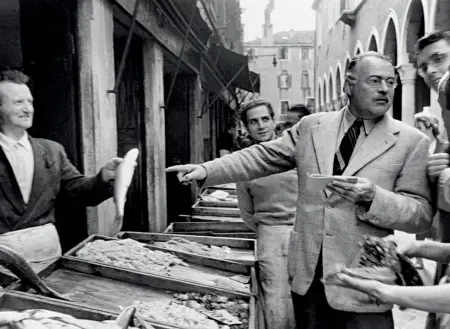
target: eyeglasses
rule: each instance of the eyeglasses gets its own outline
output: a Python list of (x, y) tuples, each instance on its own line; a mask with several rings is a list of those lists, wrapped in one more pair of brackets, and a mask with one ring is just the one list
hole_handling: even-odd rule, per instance
[(422, 64), (418, 68), (418, 75), (424, 78), (427, 74), (428, 66), (430, 65), (433, 67), (438, 67), (443, 64), (448, 57), (448, 53), (450, 53), (450, 51), (446, 51), (448, 52), (439, 52), (434, 54), (430, 56), (428, 61)]
[(366, 83), (372, 88), (377, 89), (383, 87), (383, 83), (384, 81), (388, 89), (394, 89), (397, 87), (398, 83), (397, 84), (397, 79), (392, 77), (384, 79), (385, 78), (374, 76), (368, 78), (364, 80), (355, 79), (351, 79), (351, 80), (356, 81), (361, 81)]

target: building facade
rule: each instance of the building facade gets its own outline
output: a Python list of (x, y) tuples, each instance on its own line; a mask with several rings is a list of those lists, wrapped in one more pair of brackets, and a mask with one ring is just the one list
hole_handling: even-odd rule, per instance
[(264, 32), (264, 37), (256, 40), (244, 43), (244, 50), (247, 54), (249, 58), (249, 68), (260, 75), (261, 83), (261, 91), (259, 96), (269, 101), (273, 105), (276, 115), (279, 120), (289, 107), (295, 104), (301, 104), (308, 106), (314, 105), (314, 31), (289, 31), (274, 33), (272, 24), (266, 24), (263, 26)]
[(329, 111), (336, 110), (346, 104), (346, 98), (343, 92), (344, 73), (350, 59), (356, 54), (370, 50), (378, 51), (390, 57), (399, 74), (399, 84), (395, 91), (394, 103), (389, 113), (395, 118), (410, 124), (414, 124), (414, 114), (425, 109), (440, 117), (440, 110), (436, 101), (437, 95), (429, 89), (418, 75), (414, 63), (413, 49), (417, 40), (424, 35), (435, 30), (450, 30), (450, 1), (443, 0), (317, 0), (313, 3), (313, 8), (316, 12), (315, 79), (316, 90), (315, 94), (316, 108), (320, 111)]
[[(64, 146), (71, 161), (86, 175), (95, 175), (106, 161), (115, 156), (122, 156), (132, 148), (139, 148), (140, 154), (132, 183), (129, 190), (122, 229), (128, 230), (160, 232), (181, 214), (190, 214), (192, 202), (197, 196), (196, 187), (181, 186), (174, 175), (166, 175), (164, 168), (179, 163), (197, 163), (216, 156), (213, 147), (219, 134), (226, 129), (226, 116), (237, 107), (236, 90), (259, 88), (259, 81), (255, 78), (252, 86), (247, 57), (230, 50), (230, 43), (239, 48), (240, 35), (227, 36), (227, 29), (219, 33), (216, 19), (233, 8), (240, 14), (238, 0), (227, 0), (228, 7), (215, 7), (223, 1), (201, 0), (151, 0), (1, 0), (0, 5), (0, 65), (21, 68), (31, 77), (30, 85), (34, 98), (35, 109), (34, 125), (30, 132), (31, 136), (51, 139), (60, 143)], [(70, 247), (88, 234), (114, 235), (120, 227), (113, 225), (114, 211), (113, 201), (109, 200), (96, 207), (81, 209), (62, 203), (57, 210), (57, 225), (64, 248)], [(241, 31), (240, 16), (228, 24), (235, 24), (234, 31)]]

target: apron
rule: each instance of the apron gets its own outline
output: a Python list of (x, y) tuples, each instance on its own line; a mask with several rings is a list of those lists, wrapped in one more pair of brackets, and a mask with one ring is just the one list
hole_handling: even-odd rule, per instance
[(0, 234), (0, 244), (8, 247), (14, 250), (28, 262), (29, 262), (34, 271), (38, 272), (59, 258), (62, 254), (59, 237), (56, 229), (53, 224), (49, 223), (44, 225)]
[(258, 277), (260, 284), (260, 298), (262, 302), (264, 310), (264, 315), (267, 329), (296, 329), (290, 286), (288, 282), (287, 259), (289, 238), (292, 227), (287, 225), (274, 226), (262, 225), (258, 225), (257, 230), (257, 248), (258, 270)]

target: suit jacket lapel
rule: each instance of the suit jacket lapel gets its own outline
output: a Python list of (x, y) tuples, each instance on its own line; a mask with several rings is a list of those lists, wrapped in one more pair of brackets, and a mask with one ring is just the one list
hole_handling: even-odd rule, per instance
[(25, 205), (21, 192), (11, 165), (8, 160), (2, 148), (0, 146), (0, 187), (4, 192), (5, 196), (8, 200), (19, 212), (23, 212)]
[(33, 138), (29, 137), (30, 142), (33, 150), (34, 164), (34, 170), (32, 186), (28, 205), (28, 209), (32, 209), (38, 200), (44, 187), (46, 186), (49, 179), (50, 175), (49, 169), (51, 165), (51, 161), (47, 157), (47, 152), (45, 148)]
[(399, 132), (398, 128), (395, 127), (392, 119), (386, 114), (377, 124), (369, 134), (357, 151), (351, 159), (347, 167), (343, 173), (343, 176), (349, 176), (353, 175), (371, 161), (378, 157), (392, 147), (396, 143), (397, 139), (394, 134)]
[(317, 160), (319, 165), (320, 174), (331, 175), (333, 171), (333, 166), (334, 156), (336, 149), (337, 138), (345, 107), (338, 112), (334, 112), (317, 120), (317, 124), (312, 129), (313, 142)]

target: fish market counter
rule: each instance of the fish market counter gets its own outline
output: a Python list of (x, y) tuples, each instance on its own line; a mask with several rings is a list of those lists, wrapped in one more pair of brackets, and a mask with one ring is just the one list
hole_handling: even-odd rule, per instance
[[(141, 321), (139, 328), (146, 328), (145, 324), (164, 329), (176, 328), (235, 329), (262, 329), (264, 325), (258, 298), (258, 288), (254, 268), (254, 240), (242, 241), (238, 239), (186, 236), (180, 236), (175, 249), (170, 246), (173, 235), (164, 234), (129, 232), (122, 232), (114, 238), (97, 235), (91, 236), (69, 251), (59, 260), (38, 273), (45, 284), (70, 300), (66, 301), (38, 295), (18, 280), (6, 288), (6, 294), (23, 296), (31, 301), (22, 308), (44, 308), (55, 303), (61, 307), (50, 310), (61, 311), (67, 306), (70, 314), (76, 314), (82, 318), (103, 320), (117, 316), (123, 310), (134, 305), (136, 309), (136, 317)], [(230, 260), (223, 256), (242, 249), (247, 251), (243, 254), (253, 255), (253, 263)], [(191, 250), (179, 250), (187, 242), (198, 242), (189, 246)], [(205, 247), (196, 255), (196, 248), (200, 247), (202, 242)], [(91, 317), (84, 315), (84, 311), (93, 312)], [(198, 238), (209, 238), (207, 241)]]
[(175, 222), (170, 224), (163, 233), (172, 234), (195, 235), (206, 236), (239, 238), (250, 239), (256, 239), (257, 237), (255, 232), (251, 231), (245, 223), (241, 221), (239, 222), (200, 222)]

